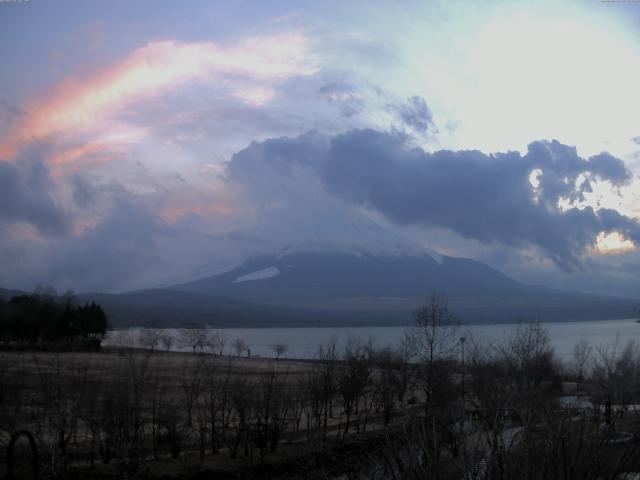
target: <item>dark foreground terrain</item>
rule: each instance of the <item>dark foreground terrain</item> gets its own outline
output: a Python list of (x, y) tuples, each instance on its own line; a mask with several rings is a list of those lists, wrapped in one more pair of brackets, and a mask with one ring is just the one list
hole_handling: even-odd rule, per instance
[[(241, 358), (236, 356), (163, 352), (130, 348), (88, 353), (10, 352), (0, 353), (0, 475), (4, 478), (11, 467), (18, 478), (32, 478), (36, 468), (40, 478), (152, 478), (156, 479), (343, 478), (524, 479), (623, 479), (622, 473), (640, 471), (640, 446), (637, 442), (640, 425), (640, 352), (634, 344), (595, 347), (579, 342), (572, 362), (560, 365), (540, 324), (523, 325), (514, 336), (500, 345), (480, 345), (458, 338), (453, 327), (432, 324), (433, 310), (426, 309), (406, 338), (407, 342), (396, 350), (375, 351), (369, 344), (354, 339), (339, 353), (332, 344), (320, 346), (316, 361)], [(32, 437), (38, 459), (33, 456), (27, 437)], [(17, 431), (24, 431), (12, 447), (8, 448)]]

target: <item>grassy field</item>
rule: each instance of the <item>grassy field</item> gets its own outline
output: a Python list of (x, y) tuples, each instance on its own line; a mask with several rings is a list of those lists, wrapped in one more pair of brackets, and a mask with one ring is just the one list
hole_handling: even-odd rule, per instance
[(446, 354), (428, 355), (436, 344), (426, 342), (412, 355), (400, 350), (378, 350), (356, 340), (337, 353), (329, 344), (319, 349), (316, 361), (255, 358), (117, 348), (92, 353), (0, 352), (0, 476), (6, 476), (9, 458), (28, 479), (32, 455), (23, 436), (10, 456), (7, 447), (13, 433), (21, 429), (34, 436), (41, 478), (169, 479), (216, 478), (243, 479), (316, 478), (320, 479), (425, 478), (483, 480), (490, 478), (517, 478), (571, 480), (621, 479), (620, 474), (640, 470), (640, 350), (633, 347), (600, 351), (590, 361), (563, 366), (557, 359), (541, 326), (534, 324), (520, 330), (504, 345), (470, 345), (464, 365)]
[[(361, 450), (382, 427), (380, 410), (374, 407), (373, 394), (362, 391), (347, 415), (338, 391), (337, 374), (338, 362), (313, 362), (170, 352), (156, 353), (133, 349), (113, 349), (94, 353), (3, 352), (0, 356), (0, 378), (3, 386), (1, 441), (7, 445), (12, 431), (27, 430), (37, 437), (40, 457), (57, 464), (55, 468), (66, 475), (77, 474), (120, 478), (143, 472), (151, 478), (195, 474), (202, 469), (249, 477), (258, 471), (277, 479), (279, 470), (287, 471), (287, 478), (297, 473), (307, 475), (314, 469), (351, 469), (367, 458)], [(26, 443), (22, 442), (21, 463), (28, 464)], [(347, 455), (349, 451), (358, 453), (356, 462)], [(6, 451), (2, 449), (2, 464), (6, 465)], [(373, 370), (364, 373), (370, 380)], [(336, 457), (336, 447), (343, 453)]]

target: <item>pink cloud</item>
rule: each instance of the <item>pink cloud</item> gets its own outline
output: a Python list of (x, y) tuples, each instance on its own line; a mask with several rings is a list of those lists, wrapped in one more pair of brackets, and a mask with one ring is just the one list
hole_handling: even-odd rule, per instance
[(79, 172), (89, 166), (93, 167), (107, 163), (123, 155), (123, 152), (117, 152), (117, 145), (99, 141), (86, 143), (81, 145), (61, 150), (48, 158), (47, 162), (51, 173), (54, 177), (58, 177)]
[(274, 97), (275, 93), (272, 89), (261, 87), (256, 87), (254, 88), (248, 88), (233, 90), (232, 95), (242, 101), (246, 104), (254, 106), (260, 106), (270, 101)]
[[(36, 140), (53, 137), (64, 140), (101, 131), (104, 122), (133, 103), (152, 99), (172, 89), (191, 83), (213, 84), (227, 76), (240, 76), (254, 82), (245, 93), (234, 91), (233, 95), (253, 105), (260, 105), (272, 97), (270, 86), (293, 76), (313, 74), (317, 68), (309, 53), (309, 39), (299, 32), (284, 34), (250, 38), (232, 46), (223, 46), (210, 42), (157, 41), (149, 43), (137, 49), (121, 61), (82, 79), (70, 77), (41, 98), (26, 107), (27, 115), (0, 142), (0, 158), (10, 158), (24, 145)], [(65, 158), (52, 158), (53, 163), (65, 163)]]
[(206, 204), (186, 206), (179, 206), (168, 208), (160, 212), (160, 216), (166, 221), (171, 222), (175, 222), (180, 217), (187, 214), (194, 214), (206, 218), (212, 216), (229, 216), (237, 213), (238, 209), (233, 205), (224, 201), (216, 201), (210, 204)]

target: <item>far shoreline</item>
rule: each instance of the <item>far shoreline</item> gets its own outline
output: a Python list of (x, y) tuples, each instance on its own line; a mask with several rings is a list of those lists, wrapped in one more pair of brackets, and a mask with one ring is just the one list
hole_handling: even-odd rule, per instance
[[(354, 324), (322, 325), (271, 325), (249, 326), (244, 325), (222, 326), (202, 324), (202, 328), (220, 330), (254, 330), (263, 329), (267, 330), (276, 329), (338, 329), (361, 328), (411, 328), (414, 323), (399, 324), (383, 323), (361, 324), (358, 323)], [(564, 320), (524, 319), (520, 321), (471, 322), (461, 322), (455, 325), (461, 327), (472, 327), (503, 325), (517, 325), (529, 323), (533, 321), (538, 321), (543, 324), (560, 324), (586, 322), (624, 322), (628, 321), (640, 324), (640, 319), (631, 317), (627, 318), (587, 318), (585, 319), (575, 318)], [(108, 331), (120, 331), (140, 329), (179, 330), (187, 327), (187, 323), (181, 325), (171, 326), (132, 325), (130, 326), (115, 326)]]

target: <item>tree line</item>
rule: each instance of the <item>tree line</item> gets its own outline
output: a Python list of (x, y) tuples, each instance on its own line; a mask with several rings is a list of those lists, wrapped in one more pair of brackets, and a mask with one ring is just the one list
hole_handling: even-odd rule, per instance
[(70, 349), (74, 348), (89, 349), (99, 349), (109, 326), (108, 318), (101, 306), (93, 302), (82, 305), (77, 302), (71, 291), (59, 296), (53, 289), (39, 288), (34, 293), (14, 296), (7, 301), (0, 298), (0, 345), (6, 348)]

